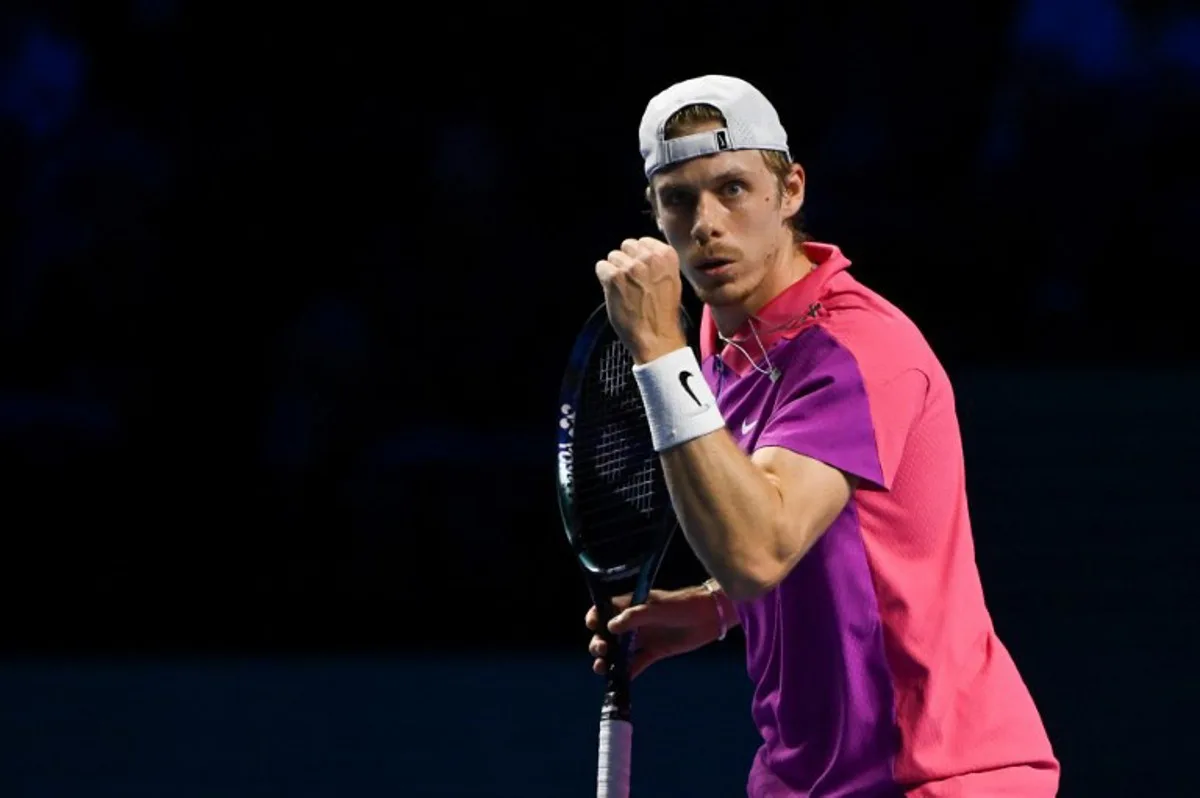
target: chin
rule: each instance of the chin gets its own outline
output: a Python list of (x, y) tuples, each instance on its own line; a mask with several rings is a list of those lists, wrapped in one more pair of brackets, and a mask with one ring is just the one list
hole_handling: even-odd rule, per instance
[(736, 306), (744, 304), (750, 293), (745, 286), (736, 281), (709, 287), (695, 287), (695, 292), (698, 298), (705, 304), (716, 307)]
[(737, 280), (720, 280), (692, 281), (692, 289), (695, 289), (697, 298), (707, 305), (714, 305), (719, 307), (723, 305), (739, 305), (750, 293), (745, 280)]

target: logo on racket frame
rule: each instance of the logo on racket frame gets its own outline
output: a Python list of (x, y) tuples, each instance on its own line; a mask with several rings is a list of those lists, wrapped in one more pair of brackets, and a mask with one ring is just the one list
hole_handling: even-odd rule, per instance
[(571, 405), (563, 404), (560, 409), (561, 415), (559, 423), (560, 429), (564, 431), (569, 441), (560, 440), (558, 444), (558, 465), (560, 482), (564, 485), (573, 485), (573, 448), (574, 426), (576, 415)]
[(560, 409), (562, 416), (559, 423), (560, 428), (564, 430), (569, 438), (573, 438), (574, 434), (574, 424), (576, 415), (573, 408), (568, 404), (563, 404)]
[(601, 582), (623, 581), (630, 579), (640, 574), (643, 566), (639, 563), (632, 563), (615, 566), (603, 569), (592, 569)]

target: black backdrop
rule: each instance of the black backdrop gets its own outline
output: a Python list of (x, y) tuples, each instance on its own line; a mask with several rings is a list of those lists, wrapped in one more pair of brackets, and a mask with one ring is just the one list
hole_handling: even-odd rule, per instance
[[(3, 563), (11, 656), (505, 656), (560, 651), (585, 671), (582, 592), (552, 504), (551, 425), (561, 364), (578, 324), (600, 300), (591, 265), (624, 236), (654, 233), (644, 208), (635, 129), (646, 99), (672, 81), (711, 71), (755, 81), (776, 103), (808, 176), (806, 217), (814, 237), (841, 245), (859, 276), (914, 316), (946, 363), (959, 395), (980, 564), (1000, 632), (1014, 650), (1080, 785), (1153, 784), (1181, 796), (1171, 744), (1196, 737), (1180, 708), (1195, 704), (1194, 679), (1183, 675), (1193, 652), (1197, 350), (1185, 283), (1196, 262), (1190, 234), (1200, 197), (1184, 166), (1198, 134), (1197, 16), (1179, 4), (930, 4), (902, 11), (861, 4), (696, 3), (654, 11), (636, 3), (577, 9), (515, 4), (493, 9), (411, 6), (399, 14), (277, 7), (247, 13), (151, 1), (120, 4), (7, 4), (2, 15), (3, 272), (0, 439), (8, 469)], [(701, 573), (680, 539), (662, 573), (663, 584), (687, 584)], [(1086, 780), (1093, 753), (1119, 750), (1095, 778)], [(735, 643), (711, 655), (737, 660)]]

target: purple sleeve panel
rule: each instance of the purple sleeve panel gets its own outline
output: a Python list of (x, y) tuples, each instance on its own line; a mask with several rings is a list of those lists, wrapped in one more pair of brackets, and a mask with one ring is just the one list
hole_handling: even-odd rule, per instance
[(880, 487), (885, 486), (866, 387), (853, 354), (821, 327), (813, 327), (777, 349), (776, 364), (781, 373), (777, 398), (754, 448), (781, 447), (817, 460)]

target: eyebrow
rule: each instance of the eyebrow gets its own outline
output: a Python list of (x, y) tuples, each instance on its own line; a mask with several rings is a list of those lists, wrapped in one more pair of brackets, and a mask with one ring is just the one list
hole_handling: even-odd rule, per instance
[[(731, 167), (709, 178), (711, 179), (707, 182), (720, 184), (734, 180), (746, 180), (748, 175), (746, 171), (740, 167)], [(661, 184), (658, 191), (662, 192), (680, 190), (686, 190), (688, 186), (671, 181)]]
[(739, 167), (732, 167), (715, 176), (711, 182), (722, 183), (734, 180), (746, 180), (749, 174), (743, 169)]

